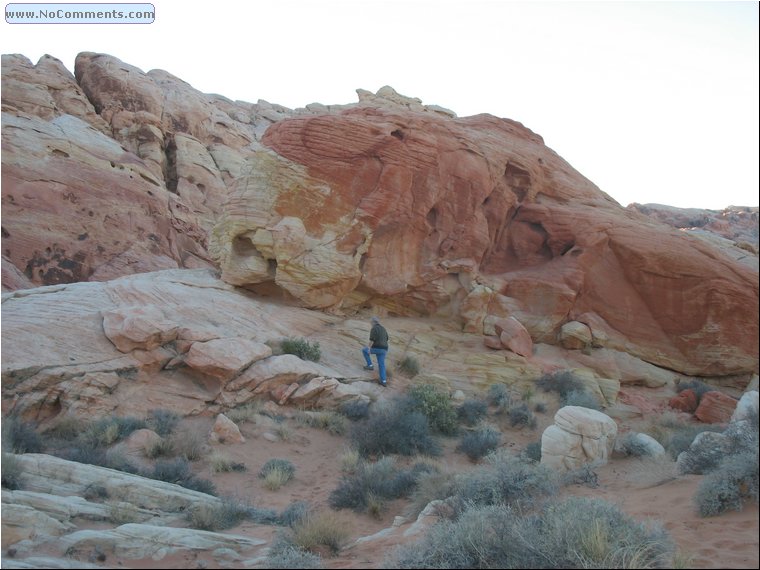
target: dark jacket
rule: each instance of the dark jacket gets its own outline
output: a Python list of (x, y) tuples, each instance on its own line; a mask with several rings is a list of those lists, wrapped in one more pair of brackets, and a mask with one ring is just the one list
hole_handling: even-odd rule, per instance
[(376, 322), (372, 327), (370, 334), (370, 340), (372, 348), (384, 349), (388, 350), (388, 334), (386, 330), (383, 326)]

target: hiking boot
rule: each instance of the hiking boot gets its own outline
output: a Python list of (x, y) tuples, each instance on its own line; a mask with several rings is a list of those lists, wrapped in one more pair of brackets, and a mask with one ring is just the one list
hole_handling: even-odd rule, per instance
[(368, 370), (370, 371), (374, 370), (374, 366), (372, 365), (368, 365), (370, 366), (364, 366), (363, 368), (364, 370)]
[(387, 387), (387, 383), (385, 382), (380, 382), (380, 385), (383, 387)]

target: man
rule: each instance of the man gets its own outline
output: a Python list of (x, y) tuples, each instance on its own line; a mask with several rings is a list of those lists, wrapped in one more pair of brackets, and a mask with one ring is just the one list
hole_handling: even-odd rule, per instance
[(362, 348), (363, 355), (366, 362), (365, 370), (374, 370), (370, 354), (374, 354), (377, 358), (380, 385), (387, 386), (386, 377), (385, 359), (388, 351), (388, 334), (385, 328), (381, 325), (378, 317), (374, 315), (371, 319), (372, 326), (369, 339), (369, 345)]

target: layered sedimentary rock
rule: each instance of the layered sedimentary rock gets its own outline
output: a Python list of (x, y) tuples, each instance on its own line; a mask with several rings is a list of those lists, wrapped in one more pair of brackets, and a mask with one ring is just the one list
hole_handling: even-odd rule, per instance
[[(142, 71), (106, 54), (80, 53), (73, 75), (49, 55), (33, 66), (24, 56), (3, 56), (3, 289), (82, 281), (98, 281), (165, 268), (219, 267), (226, 282), (267, 294), (276, 293), (311, 308), (350, 312), (366, 307), (390, 313), (444, 316), (459, 320), (465, 332), (497, 336), (494, 323), (512, 316), (526, 329), (534, 343), (560, 343), (578, 350), (606, 347), (685, 374), (722, 376), (758, 370), (758, 274), (749, 249), (701, 240), (616, 203), (544, 144), (542, 138), (515, 121), (484, 115), (459, 118), (452, 112), (382, 88), (375, 94), (358, 89), (359, 102), (344, 106), (311, 105), (294, 111), (262, 101), (252, 104), (201, 93), (164, 70)], [(571, 339), (568, 324), (584, 334), (581, 342)]]

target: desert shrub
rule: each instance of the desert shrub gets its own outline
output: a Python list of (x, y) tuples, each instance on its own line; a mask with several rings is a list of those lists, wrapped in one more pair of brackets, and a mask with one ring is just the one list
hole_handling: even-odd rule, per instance
[(173, 456), (175, 453), (174, 442), (168, 438), (162, 438), (152, 443), (147, 447), (145, 449), (145, 453), (148, 458), (166, 457)]
[(426, 416), (432, 430), (447, 435), (454, 435), (458, 428), (457, 415), (449, 395), (434, 385), (428, 384), (413, 385), (408, 391), (403, 404), (411, 410), (420, 412)]
[(617, 452), (624, 456), (641, 458), (649, 455), (649, 448), (642, 441), (637, 438), (638, 433), (634, 432), (627, 432), (616, 439), (615, 448)]
[(109, 497), (108, 491), (105, 486), (99, 484), (91, 483), (84, 488), (83, 497), (89, 501), (103, 500)]
[(320, 569), (324, 568), (322, 561), (320, 556), (297, 546), (290, 539), (284, 539), (280, 537), (273, 544), (267, 554), (265, 568), (288, 570), (297, 569)]
[(191, 528), (210, 531), (218, 531), (228, 529), (237, 525), (241, 522), (250, 518), (251, 510), (250, 506), (233, 497), (223, 497), (219, 503), (215, 504), (202, 504), (190, 510), (187, 515), (187, 519)]
[(90, 445), (86, 443), (80, 444), (57, 449), (51, 450), (51, 454), (66, 460), (109, 468), (133, 474), (137, 474), (139, 471), (138, 467), (131, 463), (124, 453), (107, 449), (103, 447)]
[(547, 409), (547, 404), (544, 402), (536, 402), (534, 405), (534, 412), (539, 413), (546, 413)]
[(420, 476), (433, 469), (427, 464), (417, 464), (409, 469), (398, 469), (392, 457), (385, 457), (374, 463), (368, 462), (361, 463), (355, 473), (343, 476), (337, 488), (330, 493), (329, 500), (330, 506), (337, 509), (348, 508), (358, 512), (365, 512), (373, 510), (377, 513), (384, 501), (408, 496), (414, 489)]
[(536, 429), (537, 421), (533, 413), (524, 402), (510, 407), (508, 413), (509, 421), (511, 426), (514, 427), (518, 426), (522, 427), (524, 426), (530, 429)]
[(357, 449), (348, 449), (341, 454), (340, 459), (341, 471), (347, 473), (351, 473), (355, 472), (359, 465), (361, 460), (361, 457)]
[(244, 463), (236, 462), (224, 455), (219, 453), (213, 453), (208, 459), (210, 467), (213, 473), (234, 472), (241, 472), (246, 470), (246, 467)]
[(326, 547), (332, 555), (337, 554), (342, 548), (349, 536), (348, 525), (344, 519), (331, 512), (321, 512), (302, 518), (291, 527), (292, 535), (292, 542), (298, 547), (307, 551), (323, 551)]
[(456, 497), (460, 505), (470, 504), (483, 506), (500, 504), (509, 505), (519, 505), (524, 508), (528, 508), (557, 493), (559, 486), (558, 476), (554, 471), (540, 464), (528, 464), (504, 451), (498, 451), (486, 457), (486, 464), (470, 473), (459, 476), (456, 483)]
[(539, 463), (541, 459), (542, 453), (542, 444), (540, 440), (536, 442), (531, 442), (524, 448), (520, 454), (520, 458), (525, 461), (531, 463)]
[(3, 488), (11, 490), (16, 490), (21, 488), (21, 481), (22, 467), (21, 463), (15, 455), (13, 454), (2, 452), (2, 458), (1, 483)]
[(459, 420), (468, 426), (474, 426), (484, 418), (487, 414), (487, 405), (484, 401), (475, 399), (467, 399), (457, 409), (457, 415)]
[(420, 369), (420, 365), (418, 361), (414, 356), (406, 355), (397, 365), (399, 371), (410, 377), (414, 377), (418, 374)]
[(561, 484), (565, 486), (576, 484), (579, 485), (583, 485), (592, 488), (597, 488), (599, 485), (598, 476), (590, 464), (585, 464), (580, 467), (563, 473), (560, 478)]
[(154, 479), (176, 484), (186, 488), (208, 494), (215, 495), (216, 491), (213, 483), (207, 480), (196, 478), (191, 472), (188, 461), (183, 458), (176, 458), (172, 460), (160, 460), (155, 463), (152, 468), (145, 471), (141, 475)]
[(500, 442), (501, 435), (500, 432), (490, 427), (483, 427), (467, 434), (463, 437), (456, 449), (461, 452), (465, 453), (471, 461), (475, 462), (497, 448)]
[(308, 360), (318, 362), (321, 357), (321, 351), (319, 343), (317, 342), (312, 343), (305, 339), (301, 338), (294, 338), (290, 337), (283, 340), (281, 344), (282, 352), (285, 354), (293, 354), (304, 360)]
[(280, 524), (291, 527), (295, 524), (311, 514), (310, 505), (304, 501), (295, 501), (285, 508), (279, 517)]
[(499, 406), (507, 406), (511, 403), (511, 398), (509, 390), (506, 384), (496, 383), (489, 386), (487, 399), (489, 404)]
[(450, 472), (442, 472), (439, 470), (422, 474), (418, 479), (415, 487), (410, 496), (406, 514), (412, 517), (416, 517), (431, 501), (438, 500), (443, 500), (453, 495), (455, 491), (455, 475)]
[(329, 411), (317, 412), (304, 412), (296, 414), (296, 421), (304, 425), (324, 430), (334, 435), (343, 435), (347, 429), (347, 421), (346, 417), (336, 412)]
[(568, 370), (559, 371), (542, 375), (534, 384), (545, 392), (553, 392), (559, 394), (561, 401), (571, 392), (576, 391), (582, 392), (586, 389), (581, 379), (576, 376), (572, 371)]
[(295, 466), (289, 460), (276, 458), (267, 461), (261, 469), (258, 476), (264, 480), (264, 486), (270, 490), (277, 490), (293, 478), (295, 471)]
[(86, 423), (80, 419), (72, 416), (64, 416), (56, 419), (54, 423), (47, 428), (44, 433), (46, 439), (56, 442), (72, 442), (76, 440), (81, 432), (86, 428)]
[(262, 406), (261, 402), (257, 400), (254, 400), (243, 405), (229, 410), (224, 414), (237, 425), (247, 422), (255, 423), (256, 416), (261, 412)]
[(647, 568), (668, 567), (673, 558), (674, 550), (673, 543), (665, 531), (658, 525), (649, 527), (630, 518), (613, 505), (601, 500), (572, 497), (561, 503), (549, 505), (539, 513), (523, 515), (508, 506), (502, 505), (473, 507), (465, 511), (456, 521), (445, 521), (433, 526), (423, 541), (400, 548), (387, 567), (400, 568)]
[(277, 511), (273, 509), (256, 507), (250, 507), (248, 516), (252, 521), (258, 524), (275, 525), (281, 524), (281, 515), (277, 513)]
[(440, 453), (440, 446), (431, 434), (427, 418), (421, 412), (411, 411), (396, 403), (389, 403), (385, 405), (377, 405), (373, 407), (368, 418), (354, 424), (350, 436), (354, 446), (362, 456), (391, 454), (412, 455), (419, 453), (429, 455), (436, 455)]
[(691, 380), (679, 382), (676, 388), (677, 392), (680, 393), (688, 389), (692, 390), (696, 396), (698, 403), (707, 392), (717, 390), (701, 380), (693, 379)]
[(29, 453), (41, 453), (44, 449), (43, 441), (34, 424), (26, 421), (15, 415), (12, 415), (2, 420), (2, 432), (3, 450), (10, 453), (20, 454)]
[(363, 419), (369, 417), (369, 410), (370, 406), (368, 401), (364, 400), (358, 400), (358, 399), (343, 403), (338, 411), (352, 421)]
[(77, 439), (78, 443), (95, 447), (107, 447), (127, 437), (134, 431), (148, 427), (147, 421), (132, 417), (120, 417), (116, 417), (102, 418), (89, 424)]
[(602, 407), (599, 402), (596, 396), (584, 389), (585, 390), (574, 390), (569, 392), (565, 395), (560, 397), (560, 405), (565, 406), (577, 406), (595, 410), (601, 410)]
[(169, 436), (174, 431), (180, 420), (180, 416), (174, 412), (164, 409), (153, 409), (148, 412), (148, 417), (146, 421), (147, 427), (163, 437)]
[(200, 429), (183, 430), (181, 433), (177, 432), (173, 433), (170, 437), (175, 453), (179, 456), (191, 461), (199, 460), (203, 456), (207, 443), (207, 437), (205, 432)]
[(707, 474), (702, 481), (694, 498), (699, 514), (704, 517), (718, 515), (730, 510), (740, 511), (747, 502), (758, 502), (758, 450), (757, 448), (730, 455), (725, 458), (716, 469)]

